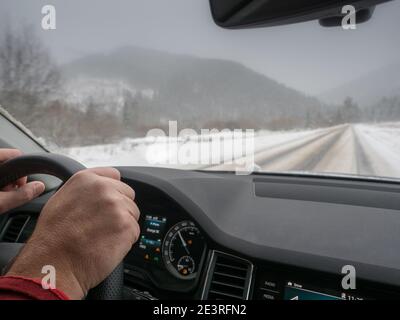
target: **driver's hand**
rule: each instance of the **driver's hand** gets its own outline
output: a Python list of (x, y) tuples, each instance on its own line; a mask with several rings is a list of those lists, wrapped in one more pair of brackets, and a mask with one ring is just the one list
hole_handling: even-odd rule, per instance
[(140, 212), (134, 201), (135, 194), (133, 189), (120, 181), (120, 172), (113, 168), (98, 168), (84, 170), (74, 175), (47, 203), (42, 211), (33, 235), (15, 261), (7, 275), (22, 276), (33, 278), (43, 278), (42, 267), (46, 265), (54, 266), (56, 271), (56, 288), (61, 290), (73, 299), (81, 299), (89, 290), (97, 285), (108, 276), (121, 261), (138, 239), (140, 231), (138, 223)]
[[(32, 200), (42, 194), (45, 189), (44, 183), (38, 181), (32, 182), (27, 183), (27, 177), (20, 179), (14, 183), (0, 190), (0, 214), (4, 213), (12, 209), (20, 206)], [(22, 155), (21, 151), (14, 149), (0, 149), (0, 164), (8, 160), (16, 157)]]

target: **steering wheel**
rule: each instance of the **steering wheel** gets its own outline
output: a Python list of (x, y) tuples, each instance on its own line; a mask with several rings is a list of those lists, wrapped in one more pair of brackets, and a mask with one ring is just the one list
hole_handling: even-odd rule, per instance
[[(60, 179), (65, 183), (69, 178), (79, 171), (86, 169), (83, 165), (72, 159), (61, 155), (46, 153), (41, 154), (33, 154), (20, 156), (9, 160), (3, 163), (0, 167), (0, 189), (14, 182), (20, 178), (34, 174), (45, 174), (54, 176)], [(105, 300), (113, 300), (122, 299), (123, 283), (123, 266), (121, 262), (108, 277), (96, 287), (90, 290), (86, 299)], [(11, 259), (17, 255), (23, 245), (14, 243), (0, 243), (0, 272), (5, 265), (9, 263)]]

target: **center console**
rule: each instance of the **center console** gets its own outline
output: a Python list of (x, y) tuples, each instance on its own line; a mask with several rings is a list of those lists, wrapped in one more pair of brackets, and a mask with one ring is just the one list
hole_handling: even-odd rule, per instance
[(253, 291), (253, 299), (270, 301), (275, 300), (355, 300), (396, 299), (400, 298), (398, 291), (394, 289), (391, 291), (389, 287), (364, 281), (356, 278), (356, 289), (344, 289), (342, 286), (342, 280), (345, 275), (339, 271), (337, 275), (329, 275), (319, 272), (314, 272), (307, 270), (300, 270), (282, 267), (275, 267), (263, 266), (257, 268)]

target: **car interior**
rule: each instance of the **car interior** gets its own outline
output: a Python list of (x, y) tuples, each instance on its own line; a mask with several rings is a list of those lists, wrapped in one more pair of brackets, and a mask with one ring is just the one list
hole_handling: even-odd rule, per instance
[[(120, 266), (100, 285), (89, 293), (88, 298), (99, 299), (122, 298), (128, 300), (184, 299), (195, 300), (340, 300), (400, 299), (400, 184), (398, 179), (300, 172), (255, 172), (243, 175), (230, 171), (183, 170), (172, 168), (140, 166), (115, 166), (121, 173), (122, 180), (135, 190), (137, 203), (141, 213), (140, 222), (141, 236)], [(25, 155), (0, 165), (0, 188), (22, 176), (43, 181), (47, 185), (45, 194), (25, 205), (0, 216), (0, 264), (3, 269), (17, 253), (33, 232), (42, 208), (48, 200), (69, 177), (85, 167), (76, 160), (50, 152), (14, 119), (3, 112), (0, 116), (0, 148), (13, 147), (23, 150)], [(212, 17), (219, 27), (231, 29), (260, 28), (318, 19), (321, 25), (335, 25), (341, 21), (338, 9), (346, 1), (296, 1), (292, 11), (284, 9), (294, 1), (231, 1), (211, 0)], [(366, 22), (376, 7), (378, 13), (381, 0), (353, 1)], [(343, 280), (348, 273), (346, 265), (355, 270), (356, 288), (343, 288)]]

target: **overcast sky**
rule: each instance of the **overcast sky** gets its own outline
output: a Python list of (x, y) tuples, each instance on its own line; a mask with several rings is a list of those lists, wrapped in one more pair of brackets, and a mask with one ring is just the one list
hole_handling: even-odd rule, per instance
[[(239, 61), (251, 68), (285, 84), (309, 94), (318, 94), (380, 67), (400, 61), (400, 1), (396, 0), (379, 6), (370, 22), (358, 26), (357, 30), (345, 31), (340, 28), (322, 28), (316, 21), (287, 26), (248, 30), (224, 30), (216, 26), (211, 19), (208, 0), (0, 0), (0, 29), (9, 22), (14, 25), (29, 24), (36, 28), (58, 62), (63, 63), (94, 52), (108, 52), (121, 46), (134, 45), (159, 49), (171, 52), (191, 54), (202, 57), (214, 57)], [(57, 31), (42, 31), (41, 26), (41, 7), (47, 4), (55, 5), (57, 12)]]

